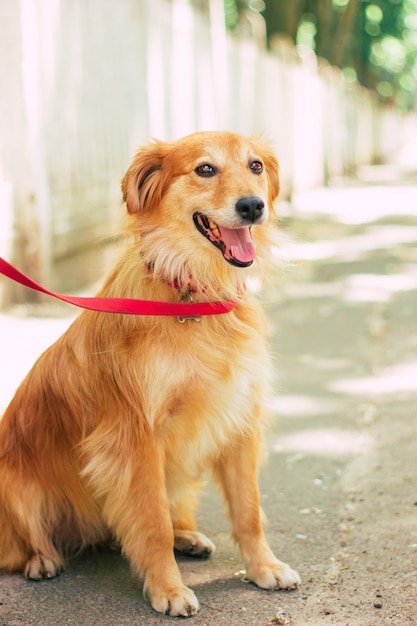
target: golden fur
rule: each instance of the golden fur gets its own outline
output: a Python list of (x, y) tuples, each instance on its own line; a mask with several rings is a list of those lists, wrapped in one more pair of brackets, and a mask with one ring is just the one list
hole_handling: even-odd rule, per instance
[[(195, 594), (182, 583), (173, 550), (204, 557), (215, 549), (211, 541), (195, 529), (194, 512), (201, 475), (209, 469), (224, 495), (235, 539), (241, 550), (247, 577), (263, 589), (294, 588), (299, 584), (298, 574), (274, 557), (261, 530), (257, 472), (261, 438), (262, 406), (267, 392), (270, 367), (265, 342), (265, 321), (261, 308), (246, 285), (251, 277), (262, 275), (270, 257), (270, 224), (274, 219), (273, 202), (279, 191), (278, 164), (269, 146), (259, 137), (244, 138), (232, 133), (209, 132), (191, 135), (173, 143), (155, 141), (139, 149), (121, 184), (128, 211), (126, 249), (98, 295), (178, 302), (191, 279), (195, 301), (238, 300), (233, 312), (180, 324), (177, 318), (109, 314), (84, 311), (63, 336), (42, 355), (19, 388), (0, 422), (0, 568), (10, 571), (22, 570), (29, 579), (55, 576), (64, 565), (66, 556), (86, 545), (113, 537), (119, 542), (134, 571), (144, 578), (144, 591), (155, 610), (172, 615), (192, 615), (199, 609)], [(260, 198), (266, 207), (251, 231), (258, 250), (253, 264), (244, 268), (226, 261), (221, 251), (197, 229), (192, 216), (198, 210), (218, 225), (237, 230), (245, 222), (236, 212), (236, 204), (241, 197)], [(263, 164), (263, 171), (251, 170), (254, 161)], [(207, 176), (205, 163), (215, 167)]]

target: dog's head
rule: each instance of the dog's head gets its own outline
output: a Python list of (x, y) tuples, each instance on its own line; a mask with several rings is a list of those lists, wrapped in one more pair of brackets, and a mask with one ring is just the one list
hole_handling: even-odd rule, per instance
[[(278, 163), (268, 143), (258, 137), (247, 138), (229, 132), (201, 132), (171, 143), (155, 141), (139, 149), (122, 181), (123, 196), (131, 216), (130, 227), (138, 237), (141, 252), (154, 266), (156, 271), (178, 277), (188, 273), (206, 286), (226, 275), (230, 278), (253, 264), (267, 240), (263, 232), (273, 213), (273, 202), (279, 193)], [(237, 282), (242, 283), (242, 275)]]

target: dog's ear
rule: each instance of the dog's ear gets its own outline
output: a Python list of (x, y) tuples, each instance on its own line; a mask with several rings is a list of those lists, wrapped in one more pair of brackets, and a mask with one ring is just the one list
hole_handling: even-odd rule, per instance
[(134, 157), (121, 183), (123, 198), (128, 210), (131, 214), (150, 209), (160, 202), (163, 194), (162, 165), (164, 154), (163, 142), (155, 140), (140, 148)]

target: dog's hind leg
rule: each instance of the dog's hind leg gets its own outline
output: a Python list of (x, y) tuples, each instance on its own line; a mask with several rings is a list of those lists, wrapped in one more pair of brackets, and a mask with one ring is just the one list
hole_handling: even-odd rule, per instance
[(13, 519), (5, 516), (5, 510), (0, 498), (0, 569), (9, 572), (23, 571), (30, 555), (30, 550), (26, 541), (16, 533), (15, 524)]
[(204, 559), (209, 557), (215, 550), (215, 544), (206, 536), (202, 533), (196, 531), (186, 530), (180, 530), (174, 527), (174, 547), (176, 552), (185, 556), (195, 557)]
[(47, 579), (55, 577), (61, 570), (62, 566), (57, 558), (53, 560), (40, 554), (34, 554), (27, 562), (24, 570), (24, 574), (28, 579), (35, 580)]
[[(62, 569), (63, 559), (54, 546), (48, 531), (48, 524), (45, 518), (45, 507), (44, 498), (38, 489), (32, 485), (21, 485), (18, 480), (14, 481), (8, 472), (9, 483), (4, 479), (0, 491), (0, 568), (9, 572), (22, 571), (27, 578), (38, 580), (44, 578), (52, 578)], [(6, 472), (2, 473), (3, 479)], [(0, 464), (0, 470), (4, 469)]]
[(196, 505), (196, 499), (195, 494), (199, 486), (189, 485), (176, 492), (176, 497), (175, 504), (171, 504), (171, 517), (174, 530), (174, 548), (176, 553), (181, 555), (204, 559), (209, 557), (215, 550), (215, 544), (207, 537), (202, 533), (196, 531), (195, 526), (194, 510)]

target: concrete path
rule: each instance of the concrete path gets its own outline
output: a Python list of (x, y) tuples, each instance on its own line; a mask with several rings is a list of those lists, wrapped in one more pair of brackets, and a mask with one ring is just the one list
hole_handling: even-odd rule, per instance
[[(229, 528), (218, 493), (208, 488), (199, 512), (200, 530), (213, 538), (218, 550), (210, 561), (181, 560), (180, 565), (186, 583), (197, 592), (202, 611), (189, 622), (196, 626), (265, 626), (280, 625), (407, 626), (417, 623), (417, 178), (397, 180), (394, 170), (363, 170), (363, 180), (300, 196), (293, 207), (282, 207), (286, 216), (282, 226), (288, 237), (279, 254), (289, 262), (286, 270), (278, 271), (263, 294), (272, 328), (272, 349), (276, 356), (277, 382), (272, 407), (274, 417), (268, 437), (268, 459), (260, 478), (263, 507), (269, 520), (267, 535), (277, 555), (298, 570), (304, 582), (298, 591), (268, 593), (242, 581), (242, 563), (229, 538)], [(155, 614), (142, 598), (139, 584), (132, 579), (127, 562), (116, 552), (95, 551), (71, 561), (70, 568), (54, 581), (31, 583), (18, 576), (0, 576), (0, 626), (107, 626), (168, 624), (174, 619)], [(0, 408), (4, 405), (38, 353), (69, 325), (72, 310), (51, 307), (52, 317), (26, 317), (26, 309), (0, 316), (1, 371)]]

